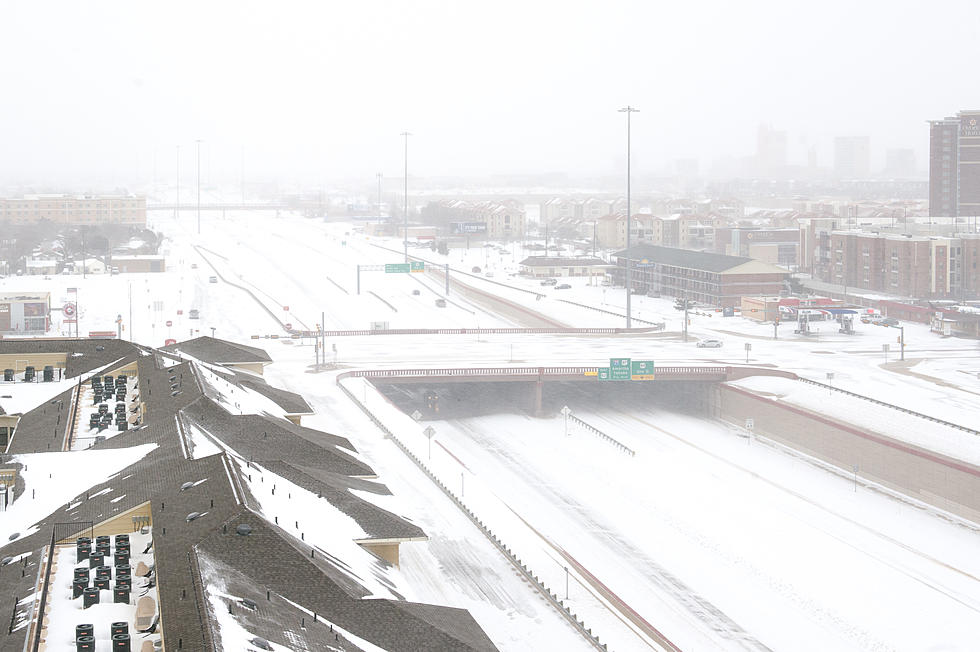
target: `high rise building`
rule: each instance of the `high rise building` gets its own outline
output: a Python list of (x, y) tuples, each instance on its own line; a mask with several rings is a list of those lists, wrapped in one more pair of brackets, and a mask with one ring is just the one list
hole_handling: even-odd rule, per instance
[(886, 153), (886, 163), (884, 173), (886, 177), (897, 179), (910, 179), (915, 177), (915, 154), (913, 149), (888, 149)]
[(763, 124), (758, 126), (757, 135), (756, 166), (758, 175), (770, 177), (777, 176), (786, 165), (787, 151), (787, 135), (785, 131), (775, 130), (769, 125)]
[(835, 137), (835, 146), (834, 167), (835, 175), (840, 179), (863, 179), (868, 177), (870, 173), (870, 142), (868, 136), (856, 136), (852, 137)]
[(980, 215), (980, 110), (960, 111), (956, 116), (930, 122), (930, 213), (934, 216), (971, 216)]

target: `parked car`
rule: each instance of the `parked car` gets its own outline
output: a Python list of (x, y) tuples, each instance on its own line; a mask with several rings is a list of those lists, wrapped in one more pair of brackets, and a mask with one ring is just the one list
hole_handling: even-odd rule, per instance
[(216, 276), (210, 276), (209, 279), (209, 283), (217, 283), (218, 281), (218, 280)]
[(196, 309), (191, 309), (189, 312), (189, 318), (192, 319), (199, 319), (199, 311)]
[(198, 267), (199, 266), (195, 263), (192, 263), (191, 265), (191, 269), (197, 269)]
[(879, 325), (884, 326), (895, 327), (900, 325), (899, 319), (889, 317), (882, 319), (879, 323)]
[(420, 290), (418, 289), (413, 289), (412, 291), (412, 295), (416, 296), (420, 295)]
[(723, 341), (716, 339), (702, 339), (697, 342), (696, 345), (699, 348), (721, 348), (723, 345)]
[(571, 289), (572, 286), (569, 284), (563, 284), (565, 283), (561, 284), (555, 285), (554, 289), (556, 290), (560, 290)]
[(446, 307), (446, 300), (441, 298), (435, 300), (435, 305), (442, 308)]
[(481, 268), (477, 266), (473, 266), (471, 270), (472, 273), (481, 273)]
[(546, 278), (546, 279), (541, 280), (540, 285), (545, 286), (552, 285), (552, 286), (557, 284), (557, 279), (551, 278)]

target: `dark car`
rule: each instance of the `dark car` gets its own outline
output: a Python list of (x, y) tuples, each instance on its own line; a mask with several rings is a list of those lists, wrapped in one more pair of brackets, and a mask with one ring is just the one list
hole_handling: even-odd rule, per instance
[(547, 278), (540, 281), (540, 285), (545, 286), (552, 285), (552, 286), (557, 284), (557, 279), (551, 278)]
[(899, 319), (888, 317), (880, 320), (880, 325), (885, 326), (896, 327), (900, 325)]
[(555, 285), (554, 289), (556, 290), (560, 290), (571, 289), (572, 286), (568, 284), (557, 284), (559, 285)]

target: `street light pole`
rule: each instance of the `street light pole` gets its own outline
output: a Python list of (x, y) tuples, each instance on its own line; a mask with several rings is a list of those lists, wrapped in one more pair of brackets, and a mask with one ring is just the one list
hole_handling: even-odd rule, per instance
[(617, 111), (627, 113), (627, 204), (626, 227), (626, 265), (625, 272), (626, 294), (626, 328), (631, 328), (631, 272), (630, 274), (631, 219), (631, 113), (640, 111), (632, 106), (627, 106)]
[(200, 190), (200, 145), (202, 141), (199, 139), (195, 141), (197, 144), (197, 233), (201, 234), (201, 213)]
[(378, 172), (376, 175), (378, 183), (378, 218), (381, 219), (382, 193), (382, 173)]
[(408, 263), (408, 219), (408, 193), (407, 189), (408, 183), (408, 137), (413, 134), (404, 130), (400, 135), (404, 137), (404, 176), (404, 230), (403, 236), (404, 250), (404, 262)]

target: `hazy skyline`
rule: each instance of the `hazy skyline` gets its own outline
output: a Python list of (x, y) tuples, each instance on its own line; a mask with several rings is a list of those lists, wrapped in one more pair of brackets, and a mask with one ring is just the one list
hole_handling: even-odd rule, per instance
[(545, 2), (169, 3), (149, 6), (130, 3), (5, 3), (0, 51), (5, 101), (0, 105), (3, 151), (0, 185), (30, 181), (69, 184), (94, 179), (126, 186), (151, 179), (155, 166), (158, 180), (173, 180), (176, 144), (181, 144), (183, 181), (196, 174), (195, 138), (203, 138), (212, 180), (238, 181), (244, 147), (247, 178), (352, 179), (402, 175), (402, 130), (411, 130), (409, 174), (421, 176), (558, 173), (610, 175), (625, 171), (625, 117), (615, 110), (628, 104), (641, 108), (633, 117), (633, 161), (637, 173), (665, 170), (675, 158), (697, 158), (705, 171), (715, 159), (753, 155), (760, 122), (788, 132), (788, 163), (806, 164), (806, 149), (816, 146), (820, 166), (832, 166), (834, 136), (867, 135), (871, 141), (873, 171), (882, 168), (887, 148), (913, 148), (920, 170), (927, 166), (928, 121), (980, 106), (980, 91), (969, 74), (979, 32), (973, 3), (954, 2), (937, 11), (924, 2), (806, 3), (791, 2), (662, 4), (635, 2)]

